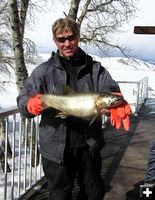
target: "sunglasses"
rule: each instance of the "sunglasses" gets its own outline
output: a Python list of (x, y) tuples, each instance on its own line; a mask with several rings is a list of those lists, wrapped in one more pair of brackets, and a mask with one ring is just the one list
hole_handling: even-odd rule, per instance
[(76, 39), (77, 35), (76, 34), (72, 34), (74, 35), (71, 35), (67, 37), (56, 37), (54, 38), (58, 41), (56, 42), (63, 43), (67, 40), (72, 41)]

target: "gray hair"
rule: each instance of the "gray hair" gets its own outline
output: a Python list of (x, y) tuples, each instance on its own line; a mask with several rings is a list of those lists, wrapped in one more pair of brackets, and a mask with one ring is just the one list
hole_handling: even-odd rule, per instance
[(66, 18), (60, 18), (58, 19), (54, 22), (52, 27), (53, 37), (55, 37), (57, 33), (60, 33), (64, 31), (71, 31), (73, 34), (78, 35), (80, 34), (80, 28), (79, 24), (72, 18), (68, 17)]

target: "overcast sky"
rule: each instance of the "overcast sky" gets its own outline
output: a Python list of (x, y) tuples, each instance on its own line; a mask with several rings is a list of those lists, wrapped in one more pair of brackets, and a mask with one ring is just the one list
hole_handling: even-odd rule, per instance
[(155, 5), (155, 0), (139, 0), (138, 8), (141, 10), (137, 13), (139, 17), (133, 19), (128, 26), (126, 26), (127, 33), (123, 35), (123, 33), (120, 38), (120, 39), (122, 43), (126, 44), (133, 49), (134, 49), (135, 54), (137, 54), (137, 56), (142, 56), (146, 59), (151, 59), (155, 60), (155, 35), (141, 35), (135, 34), (133, 33), (134, 27), (135, 26), (155, 26), (155, 9), (154, 11)]
[[(133, 49), (133, 55), (140, 57), (142, 57), (145, 59), (151, 60), (155, 60), (155, 35), (138, 35), (133, 33), (134, 27), (135, 26), (139, 25), (144, 26), (155, 26), (155, 0), (139, 0), (138, 6), (139, 10), (137, 13), (138, 17), (137, 17), (130, 21), (130, 23), (123, 28), (127, 31), (123, 34), (116, 34), (116, 36), (121, 44), (126, 45)], [(54, 7), (54, 12), (52, 13), (51, 14), (50, 9), (45, 13), (38, 15), (38, 22), (36, 22), (36, 27), (31, 31), (27, 32), (27, 36), (34, 41), (37, 45), (39, 47), (44, 51), (46, 52), (48, 51), (52, 51), (55, 47), (52, 39), (51, 26), (54, 21), (59, 17), (63, 17), (64, 15), (60, 12), (64, 11), (68, 12), (67, 7), (66, 9), (64, 4), (63, 9), (61, 4)], [(53, 11), (53, 6), (52, 9)]]

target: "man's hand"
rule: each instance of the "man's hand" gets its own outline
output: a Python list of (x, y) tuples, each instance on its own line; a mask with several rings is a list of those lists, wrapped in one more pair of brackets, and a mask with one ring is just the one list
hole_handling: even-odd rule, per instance
[(28, 101), (27, 106), (28, 111), (34, 115), (38, 115), (41, 114), (41, 113), (43, 109), (41, 97), (42, 97), (42, 94), (37, 94), (36, 96), (30, 97)]
[(132, 112), (131, 108), (127, 101), (125, 99), (122, 104), (116, 107), (111, 109), (111, 118), (110, 116), (111, 125), (116, 127), (116, 129), (120, 129), (123, 123), (123, 125), (125, 130), (128, 131), (130, 127), (130, 121), (129, 116)]

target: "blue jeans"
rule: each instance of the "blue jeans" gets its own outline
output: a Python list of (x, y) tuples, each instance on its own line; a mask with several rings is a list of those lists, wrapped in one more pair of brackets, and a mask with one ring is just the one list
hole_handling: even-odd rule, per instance
[(145, 183), (155, 184), (155, 140), (154, 140), (151, 145), (150, 150), (149, 158), (148, 162), (147, 171), (146, 169)]

